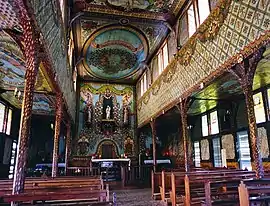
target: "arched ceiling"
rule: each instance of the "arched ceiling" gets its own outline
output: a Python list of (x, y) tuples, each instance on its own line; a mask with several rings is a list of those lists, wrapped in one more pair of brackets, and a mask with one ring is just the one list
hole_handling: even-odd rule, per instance
[[(124, 83), (135, 83), (143, 72), (152, 56), (156, 53), (158, 49), (164, 41), (170, 29), (170, 23), (174, 21), (180, 9), (186, 1), (180, 0), (161, 1), (133, 0), (73, 0), (72, 11), (72, 16), (78, 16), (73, 21), (73, 35), (75, 43), (76, 63), (81, 79), (88, 80)], [(99, 48), (95, 46), (97, 43), (100, 47)]]

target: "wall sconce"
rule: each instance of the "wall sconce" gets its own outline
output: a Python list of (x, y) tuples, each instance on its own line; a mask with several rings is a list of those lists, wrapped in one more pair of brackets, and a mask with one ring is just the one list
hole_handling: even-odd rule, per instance
[(52, 123), (51, 122), (50, 126), (53, 131), (54, 129), (54, 124)]
[(22, 98), (22, 94), (21, 91), (18, 90), (18, 88), (15, 88), (14, 93), (14, 97), (15, 97), (19, 100), (23, 99)]

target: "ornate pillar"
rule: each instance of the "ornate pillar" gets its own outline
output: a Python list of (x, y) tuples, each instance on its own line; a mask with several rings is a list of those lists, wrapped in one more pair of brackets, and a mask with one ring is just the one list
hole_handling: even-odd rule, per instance
[(244, 60), (241, 58), (238, 64), (237, 63), (234, 67), (229, 70), (234, 76), (236, 76), (243, 90), (245, 97), (246, 106), (247, 110), (247, 114), (249, 126), (249, 135), (251, 146), (252, 159), (255, 165), (256, 178), (264, 177), (264, 173), (262, 164), (262, 160), (259, 149), (259, 140), (257, 136), (257, 128), (254, 108), (253, 95), (252, 87), (253, 85), (253, 80), (257, 65), (259, 61), (262, 57), (263, 51), (263, 49), (261, 49), (256, 52), (249, 58)]
[[(23, 100), (22, 105), (20, 125), (17, 153), (13, 186), (13, 194), (18, 194), (23, 192), (24, 188), (25, 173), (27, 157), (28, 149), (28, 143), (30, 131), (32, 110), (34, 93), (34, 88), (37, 74), (40, 62), (38, 49), (39, 41), (39, 37), (35, 30), (33, 26), (34, 24), (29, 17), (25, 8), (23, 2), (18, 0), (13, 2), (13, 6), (16, 7), (16, 11), (18, 15), (21, 25), (23, 29), (23, 38), (25, 51), (24, 54), (26, 62), (26, 72), (25, 76)], [(17, 205), (13, 201), (12, 205)]]
[(53, 153), (52, 170), (52, 177), (56, 177), (58, 172), (58, 165), (59, 147), (59, 139), (61, 126), (62, 112), (63, 104), (62, 95), (60, 94), (59, 93), (56, 97), (56, 116), (55, 123), (54, 144)]
[(66, 130), (67, 128), (66, 135), (66, 143), (65, 158), (65, 173), (67, 176), (67, 169), (70, 155), (71, 139), (71, 124), (69, 120), (66, 126), (67, 127)]
[(156, 130), (155, 123), (155, 119), (153, 119), (152, 121), (151, 119), (150, 125), (151, 127), (152, 137), (153, 153), (153, 169), (155, 173), (156, 171), (156, 161), (157, 163), (156, 158)]
[(185, 170), (187, 173), (190, 169), (190, 164), (192, 157), (191, 158), (192, 153), (189, 150), (191, 142), (191, 141), (188, 130), (187, 117), (187, 112), (189, 107), (191, 103), (191, 99), (189, 98), (185, 98), (187, 99), (180, 99), (180, 103), (177, 106), (178, 109), (180, 113), (181, 119), (182, 136), (183, 140), (184, 156), (184, 162)]

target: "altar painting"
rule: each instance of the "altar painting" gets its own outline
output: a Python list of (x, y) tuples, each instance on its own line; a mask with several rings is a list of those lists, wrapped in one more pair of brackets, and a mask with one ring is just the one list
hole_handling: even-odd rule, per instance
[(135, 112), (134, 99), (134, 88), (131, 86), (125, 85), (90, 83), (82, 83), (80, 86), (80, 104), (78, 113), (79, 121), (77, 139), (75, 151), (75, 155), (84, 156), (95, 156), (101, 158), (103, 154), (101, 152), (103, 147), (112, 148), (113, 157), (132, 156), (134, 155), (135, 117), (134, 110)]

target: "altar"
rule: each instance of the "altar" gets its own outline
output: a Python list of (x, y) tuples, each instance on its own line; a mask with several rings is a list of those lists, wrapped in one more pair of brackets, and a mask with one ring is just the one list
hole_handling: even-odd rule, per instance
[(130, 168), (131, 164), (131, 160), (128, 158), (123, 158), (121, 159), (92, 159), (91, 162), (91, 167), (100, 168), (102, 179), (103, 177), (104, 181), (121, 181), (121, 167), (126, 167)]

